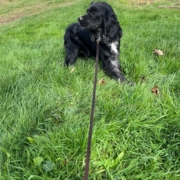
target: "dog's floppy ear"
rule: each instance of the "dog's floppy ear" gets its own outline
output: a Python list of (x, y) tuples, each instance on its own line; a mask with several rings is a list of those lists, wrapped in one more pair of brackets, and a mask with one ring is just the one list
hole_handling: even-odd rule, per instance
[(110, 43), (118, 38), (121, 38), (122, 34), (122, 28), (121, 30), (118, 20), (117, 22), (117, 18), (115, 14), (113, 13), (115, 12), (109, 12), (107, 13), (106, 14), (106, 15), (104, 19), (104, 31), (103, 35), (104, 41), (107, 41), (105, 42)]

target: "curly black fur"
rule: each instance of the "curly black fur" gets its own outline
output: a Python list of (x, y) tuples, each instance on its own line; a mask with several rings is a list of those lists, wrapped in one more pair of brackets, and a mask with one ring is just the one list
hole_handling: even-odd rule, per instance
[(64, 37), (64, 44), (66, 53), (65, 64), (67, 66), (75, 63), (76, 60), (79, 55), (83, 55), (87, 57), (95, 56), (96, 50), (96, 40), (100, 35), (100, 40), (99, 57), (102, 62), (103, 68), (108, 75), (113, 78), (122, 81), (126, 80), (120, 69), (119, 59), (120, 49), (120, 39), (122, 36), (122, 30), (120, 26), (116, 16), (111, 6), (104, 2), (95, 2), (90, 4), (90, 6), (87, 10), (87, 12), (85, 15), (78, 18), (79, 23), (74, 23), (69, 26), (66, 30)]

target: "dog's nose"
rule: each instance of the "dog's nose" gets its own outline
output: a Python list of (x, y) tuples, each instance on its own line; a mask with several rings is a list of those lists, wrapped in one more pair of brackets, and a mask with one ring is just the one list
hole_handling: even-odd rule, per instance
[(79, 22), (83, 20), (82, 19), (84, 18), (80, 17), (78, 19)]

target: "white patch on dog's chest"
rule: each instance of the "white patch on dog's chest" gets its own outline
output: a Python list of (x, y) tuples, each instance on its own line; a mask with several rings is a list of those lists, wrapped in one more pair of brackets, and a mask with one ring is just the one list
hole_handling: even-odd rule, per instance
[(118, 42), (117, 41), (110, 44), (111, 52), (113, 52), (117, 54), (118, 53), (118, 49), (117, 48)]

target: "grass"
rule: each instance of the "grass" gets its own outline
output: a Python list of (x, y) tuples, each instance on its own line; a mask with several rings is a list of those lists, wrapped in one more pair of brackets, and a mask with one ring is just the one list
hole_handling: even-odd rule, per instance
[[(94, 60), (78, 59), (73, 73), (71, 73), (72, 67), (68, 68), (63, 67), (65, 53), (63, 47), (63, 37), (65, 29), (71, 22), (75, 22), (80, 15), (84, 14), (89, 2), (85, 0), (81, 1), (76, 1), (72, 4), (65, 4), (69, 1), (56, 0), (44, 5), (45, 11), (34, 8), (33, 15), (27, 15), (21, 14), (21, 18), (11, 20), (0, 26), (0, 115), (0, 180), (79, 180), (83, 177), (89, 121), (94, 71)], [(170, 2), (160, 1), (146, 5), (134, 5), (121, 1), (106, 1), (111, 3), (117, 15), (123, 29), (123, 36), (121, 46), (121, 62), (123, 70), (127, 78), (136, 84), (132, 87), (125, 85), (119, 84), (105, 75), (99, 67), (98, 80), (104, 78), (105, 84), (97, 84), (97, 98), (95, 112), (89, 180), (98, 180), (176, 180), (180, 179), (180, 145), (179, 141), (180, 135), (180, 84), (180, 60), (179, 11), (170, 9), (159, 9), (158, 5), (168, 4)], [(19, 8), (23, 9), (29, 2), (32, 7), (39, 7), (38, 4), (46, 1), (17, 1), (4, 1), (0, 9), (1, 17), (6, 17)], [(153, 50), (157, 48), (164, 51), (164, 56), (158, 57), (153, 54)], [(156, 95), (150, 91), (157, 84), (160, 93)]]

